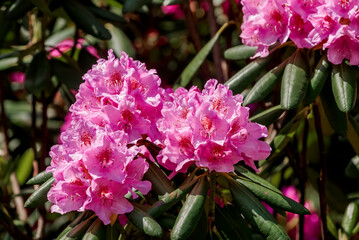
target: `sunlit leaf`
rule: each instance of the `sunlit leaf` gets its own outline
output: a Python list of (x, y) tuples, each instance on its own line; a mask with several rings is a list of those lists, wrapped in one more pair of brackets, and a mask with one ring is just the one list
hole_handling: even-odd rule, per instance
[(344, 214), (341, 224), (343, 230), (346, 235), (350, 237), (352, 235), (353, 231), (358, 219), (358, 212), (359, 214), (358, 204), (355, 202), (351, 202), (347, 207)]
[(54, 178), (50, 178), (37, 189), (35, 191), (27, 200), (24, 205), (28, 208), (34, 208), (39, 206), (43, 204), (47, 201), (47, 194), (55, 180)]
[(30, 148), (23, 153), (18, 163), (18, 167), (16, 169), (16, 176), (18, 181), (20, 185), (23, 185), (30, 176), (32, 172), (32, 166), (33, 162), (35, 159), (34, 152), (32, 148)]
[(229, 60), (244, 60), (249, 58), (253, 56), (257, 50), (258, 47), (255, 47), (243, 45), (239, 45), (228, 49), (224, 51), (224, 57)]
[(267, 127), (275, 121), (284, 111), (280, 105), (278, 105), (263, 111), (249, 118), (251, 119), (248, 119), (252, 122), (254, 122), (267, 126)]

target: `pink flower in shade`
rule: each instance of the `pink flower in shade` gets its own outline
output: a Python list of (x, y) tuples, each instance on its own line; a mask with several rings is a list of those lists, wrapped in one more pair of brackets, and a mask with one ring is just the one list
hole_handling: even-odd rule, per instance
[[(60, 53), (65, 53), (73, 48), (74, 43), (73, 39), (65, 39), (56, 45), (56, 48), (53, 48), (49, 53), (50, 56), (55, 58), (60, 57), (63, 55)], [(99, 57), (96, 49), (92, 46), (85, 46), (86, 49), (90, 54), (99, 59), (101, 57)], [(77, 49), (81, 49), (83, 44), (84, 39), (80, 38), (81, 39), (78, 39), (76, 46)]]
[[(225, 0), (222, 4), (223, 13), (228, 16), (230, 12), (231, 6), (231, 1), (229, 0)], [(239, 4), (239, 0), (235, 0), (235, 1), (237, 4), (237, 5)]]
[[(218, 83), (217, 80), (212, 79), (207, 82), (203, 91), (201, 93), (195, 86), (188, 91), (182, 88), (177, 89), (172, 95), (173, 101), (165, 103), (162, 110), (163, 118), (157, 122), (157, 126), (164, 136), (163, 143), (164, 147), (160, 152), (157, 158), (160, 164), (173, 171), (172, 176), (177, 172), (186, 172), (189, 166), (195, 163), (198, 167), (202, 167), (221, 172), (229, 172), (234, 170), (233, 165), (242, 160), (251, 167), (255, 168), (254, 160), (261, 160), (266, 158), (270, 152), (270, 146), (267, 144), (257, 139), (267, 136), (266, 128), (258, 124), (248, 122), (248, 113), (249, 109), (241, 106), (242, 100), (242, 95), (233, 96), (228, 87)], [(244, 136), (244, 131), (247, 131)]]
[(9, 72), (8, 78), (10, 81), (11, 82), (19, 83), (23, 84), (25, 79), (25, 74), (23, 72), (15, 71), (10, 73)]
[[(313, 240), (317, 240), (321, 239), (321, 223), (319, 215), (315, 212), (314, 212), (310, 202), (306, 200), (305, 205), (305, 206), (310, 212), (311, 210), (311, 215), (305, 215), (304, 218), (304, 239)], [(297, 228), (298, 224), (295, 224), (299, 221), (299, 217), (298, 214), (290, 213), (292, 212), (287, 212), (287, 225), (292, 227), (288, 232), (288, 234), (292, 240), (296, 239), (297, 232)], [(285, 187), (282, 191), (284, 195), (298, 202), (299, 202), (299, 196), (295, 187), (293, 186), (287, 186), (289, 187)]]
[(180, 5), (178, 4), (179, 5), (174, 5), (162, 6), (162, 12), (167, 15), (171, 15), (176, 19), (182, 19), (184, 18), (184, 14), (183, 10), (182, 10)]
[(338, 30), (335, 35), (330, 35), (326, 44), (323, 45), (323, 48), (328, 48), (328, 60), (334, 64), (340, 64), (344, 59), (348, 59), (351, 65), (359, 65), (359, 40), (356, 36), (355, 31), (348, 26), (343, 24)]

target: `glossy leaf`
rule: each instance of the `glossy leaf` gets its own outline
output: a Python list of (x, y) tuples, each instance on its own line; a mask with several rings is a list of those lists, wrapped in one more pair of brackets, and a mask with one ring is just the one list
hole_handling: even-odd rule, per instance
[(105, 40), (107, 40), (111, 38), (111, 34), (110, 33), (105, 27), (96, 17), (92, 12), (88, 10), (85, 6), (80, 3), (76, 1), (66, 0), (63, 1), (63, 6), (66, 12), (69, 16), (77, 25), (80, 28), (86, 32), (98, 38)]
[(180, 4), (185, 0), (164, 0), (163, 5), (164, 6), (173, 5)]
[(328, 213), (327, 218), (327, 224), (328, 230), (337, 240), (338, 238), (338, 232), (337, 228), (329, 215)]
[(239, 178), (235, 180), (240, 183), (248, 189), (256, 196), (271, 206), (290, 212), (299, 214), (306, 215), (310, 214), (310, 211), (300, 204), (289, 198), (280, 193), (273, 191), (270, 189), (253, 182), (249, 180), (247, 180), (243, 178)]
[(123, 17), (111, 12), (111, 11), (96, 6), (91, 4), (92, 5), (86, 6), (88, 10), (89, 10), (96, 16), (104, 20), (117, 23), (125, 23), (126, 21)]
[(284, 111), (280, 105), (279, 105), (272, 107), (249, 118), (250, 122), (254, 122), (267, 126), (267, 127), (275, 121)]
[(148, 4), (151, 3), (151, 0), (135, 0), (137, 1), (129, 0), (125, 0), (123, 7), (123, 13), (126, 13), (133, 12), (139, 9), (143, 6)]
[(354, 69), (350, 67), (345, 63), (338, 65), (333, 65), (332, 76), (331, 75), (332, 83), (332, 88), (335, 100), (338, 107), (342, 112), (347, 112), (353, 109), (356, 100), (357, 88), (356, 75)]
[(17, 19), (22, 17), (29, 11), (34, 7), (34, 5), (31, 1), (27, 0), (16, 0), (10, 7), (8, 11), (7, 12), (7, 17), (10, 19)]
[(240, 93), (263, 72), (269, 63), (270, 61), (270, 57), (266, 57), (268, 58), (259, 58), (253, 61), (247, 65), (229, 79), (224, 85), (228, 85), (230, 90), (232, 90), (234, 94), (236, 94)]
[(279, 65), (265, 74), (264, 76), (259, 79), (251, 89), (244, 99), (244, 106), (248, 105), (249, 104), (263, 100), (273, 89), (275, 86), (280, 80), (288, 61), (284, 61)]
[(106, 238), (106, 230), (105, 226), (102, 221), (98, 218), (91, 224), (91, 225), (88, 229), (84, 236), (83, 236), (82, 240), (101, 240)]
[(223, 239), (229, 240), (233, 239), (244, 240), (250, 239), (252, 230), (248, 226), (246, 222), (241, 215), (241, 214), (234, 206), (228, 205), (222, 208), (216, 205), (215, 214), (216, 223), (216, 227), (219, 233)]
[(296, 107), (304, 96), (306, 92), (308, 82), (307, 77), (307, 67), (306, 62), (300, 51), (296, 51), (293, 56), (289, 61), (284, 71), (282, 79), (281, 90), (281, 106), (285, 109), (292, 109)]
[(45, 52), (43, 51), (40, 52), (34, 56), (26, 72), (25, 77), (25, 87), (29, 93), (35, 94), (38, 93), (48, 87), (50, 83), (50, 64)]
[(225, 59), (232, 60), (245, 60), (253, 56), (254, 56), (255, 52), (257, 51), (258, 47), (255, 47), (243, 45), (239, 45), (228, 49), (224, 51), (224, 55)]
[(359, 178), (359, 155), (355, 155), (350, 161), (345, 170), (345, 174), (347, 177), (355, 179), (355, 178)]
[(283, 228), (278, 224), (274, 218), (268, 211), (252, 193), (240, 184), (234, 180), (230, 180), (229, 185), (232, 196), (237, 207), (251, 226), (257, 231), (261, 233), (266, 239), (271, 240), (277, 240), (279, 239), (284, 240), (288, 240), (290, 239)]
[(322, 57), (319, 61), (313, 73), (309, 83), (306, 96), (306, 103), (308, 104), (312, 103), (319, 94), (324, 86), (326, 80), (328, 76), (330, 67), (331, 66), (329, 62), (326, 54), (322, 56)]
[(107, 41), (109, 48), (113, 49), (114, 53), (119, 57), (121, 57), (121, 51), (125, 51), (130, 57), (134, 57), (136, 53), (131, 41), (121, 29), (113, 25), (109, 24), (108, 28), (112, 36), (112, 38), (111, 39)]
[(54, 74), (61, 83), (65, 84), (68, 88), (76, 90), (78, 90), (80, 84), (83, 82), (81, 73), (79, 69), (71, 65), (55, 59), (51, 59), (50, 63), (53, 70)]
[(350, 237), (357, 222), (358, 218), (358, 211), (359, 213), (358, 204), (355, 202), (351, 202), (347, 207), (344, 214), (341, 225), (344, 232), (344, 233)]
[(50, 189), (55, 181), (55, 180), (53, 177), (49, 179), (44, 183), (33, 193), (30, 196), (27, 200), (24, 205), (27, 208), (34, 208), (39, 206), (43, 204), (47, 201), (47, 194)]
[(239, 165), (234, 165), (235, 169), (235, 173), (238, 175), (240, 175), (244, 176), (254, 182), (279, 194), (282, 192), (270, 183), (259, 176), (251, 172), (245, 168)]
[(56, 240), (75, 240), (82, 239), (82, 238), (89, 228), (93, 222), (94, 222), (95, 218), (90, 218), (86, 220), (81, 222), (73, 227), (68, 233), (62, 236), (63, 237)]
[(179, 213), (174, 226), (171, 233), (171, 239), (174, 240), (187, 239), (194, 230), (196, 226), (202, 215), (205, 203), (207, 197), (208, 187), (208, 182), (206, 176), (202, 176), (187, 198), (184, 204)]
[(192, 180), (192, 181), (181, 186), (177, 189), (161, 198), (162, 199), (156, 202), (155, 202), (151, 208), (147, 213), (151, 216), (155, 218), (159, 216), (164, 212), (170, 209), (182, 199), (185, 197), (188, 192), (190, 192), (194, 185), (198, 180), (199, 179), (197, 179)]
[(228, 23), (225, 23), (210, 40), (206, 44), (197, 54), (186, 67), (181, 74), (179, 79), (175, 82), (174, 87), (175, 88), (180, 87), (178, 86), (185, 87), (189, 84), (189, 83), (194, 74), (195, 74), (201, 65), (208, 55), (221, 34), (229, 25)]
[(17, 65), (18, 59), (18, 57), (7, 57), (9, 58), (4, 58), (0, 59), (0, 71), (5, 70), (12, 67)]
[(134, 207), (133, 211), (127, 214), (127, 216), (132, 223), (139, 229), (146, 234), (150, 236), (157, 237), (161, 237), (162, 235), (162, 229), (160, 225), (149, 215), (139, 208), (135, 206)]
[(31, 185), (42, 184), (52, 177), (52, 173), (51, 172), (47, 172), (45, 169), (43, 172), (41, 172), (35, 176), (28, 180), (26, 184)]
[(160, 195), (164, 195), (164, 194), (173, 192), (175, 190), (171, 184), (171, 183), (167, 177), (163, 172), (156, 164), (149, 160), (147, 160), (148, 164), (149, 164), (149, 168), (145, 174), (143, 179), (149, 180), (152, 184), (152, 189), (156, 194)]
[(34, 152), (32, 148), (30, 148), (24, 152), (20, 158), (18, 164), (17, 163), (18, 166), (15, 171), (17, 179), (20, 185), (23, 185), (26, 181), (31, 175), (32, 171), (33, 162), (35, 159)]
[(335, 102), (331, 89), (331, 84), (328, 82), (326, 83), (320, 95), (321, 101), (322, 104), (325, 112), (325, 114), (329, 122), (331, 127), (338, 133), (344, 136), (347, 134), (347, 128), (348, 130), (347, 121), (347, 117), (345, 113), (341, 111), (340, 110)]

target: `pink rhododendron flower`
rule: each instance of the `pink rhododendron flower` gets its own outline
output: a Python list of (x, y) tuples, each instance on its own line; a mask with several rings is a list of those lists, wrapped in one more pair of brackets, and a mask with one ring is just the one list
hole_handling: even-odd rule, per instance
[(23, 84), (25, 79), (25, 73), (17, 71), (16, 71), (9, 73), (8, 78), (11, 81), (9, 82), (14, 82)]
[(60, 144), (53, 146), (50, 153), (52, 160), (51, 165), (46, 169), (54, 174), (55, 182), (48, 194), (48, 198), (53, 204), (50, 211), (62, 214), (71, 211), (93, 210), (104, 224), (110, 224), (112, 215), (120, 215), (119, 220), (125, 223), (125, 218), (121, 215), (132, 211), (133, 207), (124, 196), (130, 192), (133, 198), (138, 197), (135, 189), (146, 195), (151, 188), (151, 182), (141, 180), (148, 168), (148, 162), (138, 154), (143, 154), (143, 148), (132, 144), (148, 135), (150, 140), (154, 141), (159, 138), (160, 134), (156, 127), (156, 122), (161, 115), (161, 111), (164, 99), (168, 99), (167, 92), (160, 88), (160, 80), (155, 71), (146, 69), (144, 64), (133, 60), (124, 53), (120, 59), (116, 59), (110, 50), (108, 60), (100, 59), (97, 64), (83, 77), (85, 82), (80, 85), (75, 104), (70, 107), (71, 116), (70, 123), (60, 135)]
[[(53, 48), (49, 53), (51, 57), (56, 57), (54, 58), (60, 57), (63, 55), (60, 53), (65, 53), (70, 50), (71, 50), (74, 44), (74, 43), (73, 39), (65, 39), (56, 45), (56, 48)], [(97, 58), (100, 58), (98, 54), (96, 49), (92, 46), (86, 46), (85, 49), (92, 55)], [(76, 44), (76, 48), (79, 49), (81, 49), (83, 44), (84, 39), (80, 38), (77, 42)]]
[(258, 124), (248, 122), (249, 109), (241, 106), (243, 97), (239, 95), (234, 96), (227, 86), (218, 83), (217, 80), (212, 79), (207, 82), (202, 93), (197, 87), (193, 87), (189, 90), (180, 88), (170, 95), (174, 100), (164, 103), (162, 111), (163, 119), (158, 120), (157, 125), (160, 131), (164, 134), (165, 138), (163, 142), (164, 147), (160, 152), (157, 158), (160, 164), (169, 169), (174, 171), (171, 176), (177, 172), (183, 172), (187, 171), (188, 167), (194, 163), (199, 167), (207, 168), (211, 171), (228, 172), (233, 171), (233, 165), (242, 160), (248, 165), (255, 169), (254, 160), (261, 160), (266, 158), (270, 154), (270, 149), (269, 145), (257, 139), (267, 136), (267, 132), (266, 128)]
[(179, 4), (175, 5), (171, 5), (165, 6), (160, 7), (162, 8), (162, 12), (167, 15), (171, 15), (176, 19), (183, 19), (184, 17), (184, 13)]

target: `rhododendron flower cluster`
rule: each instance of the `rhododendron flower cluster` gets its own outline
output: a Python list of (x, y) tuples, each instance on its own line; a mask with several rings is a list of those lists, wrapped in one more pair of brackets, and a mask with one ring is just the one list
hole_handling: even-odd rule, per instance
[(359, 65), (359, 40), (357, 36), (359, 35), (359, 1), (349, 0), (267, 0), (263, 1), (255, 0), (242, 0), (244, 19), (242, 26), (242, 32), (240, 36), (243, 39), (243, 43), (250, 46), (259, 46), (255, 56), (266, 57), (269, 53), (268, 48), (279, 40), (282, 44), (290, 38), (299, 48), (306, 48), (319, 47), (323, 49), (328, 49), (328, 60), (335, 64), (340, 64), (345, 59), (350, 60), (350, 65)]
[(248, 122), (249, 113), (249, 109), (241, 106), (243, 98), (241, 95), (233, 95), (227, 86), (217, 83), (217, 80), (212, 79), (207, 82), (202, 92), (196, 87), (192, 87), (189, 91), (183, 88), (178, 88), (171, 96), (174, 100), (165, 102), (162, 110), (163, 118), (159, 119), (157, 123), (159, 130), (165, 134), (164, 147), (157, 158), (160, 164), (176, 172), (186, 172), (189, 166), (194, 163), (199, 167), (207, 167), (210, 171), (214, 170), (218, 172), (229, 172), (234, 170), (233, 165), (242, 160), (251, 167), (257, 169), (253, 160), (261, 160), (266, 158), (270, 152), (270, 148), (268, 144), (257, 139), (267, 136), (267, 129), (263, 126), (256, 123)]
[(220, 84), (215, 80), (208, 81), (203, 92), (194, 86), (189, 91), (181, 87), (174, 92), (160, 87), (161, 81), (154, 70), (147, 70), (145, 65), (128, 57), (124, 52), (118, 60), (110, 49), (107, 60), (101, 59), (82, 77), (85, 81), (81, 84), (74, 103), (70, 109), (71, 114), (70, 125), (64, 129), (60, 136), (60, 143), (52, 147), (50, 154), (52, 161), (47, 170), (53, 173), (55, 181), (47, 197), (53, 204), (50, 211), (62, 214), (71, 211), (93, 210), (105, 224), (109, 224), (114, 215), (121, 215), (132, 211), (133, 207), (124, 195), (131, 193), (133, 198), (137, 197), (135, 189), (144, 194), (148, 193), (151, 187), (151, 182), (141, 180), (149, 167), (145, 157), (154, 161), (145, 146), (139, 144), (143, 138), (162, 147), (157, 158), (158, 163), (173, 171), (173, 175), (179, 172), (184, 172), (194, 163), (199, 167), (222, 172), (233, 171), (233, 165), (242, 160), (255, 170), (254, 160), (266, 159), (270, 151), (269, 145), (257, 139), (267, 136), (267, 129), (259, 124), (248, 122), (249, 109), (241, 106), (243, 97), (239, 95), (234, 96), (227, 86)]

